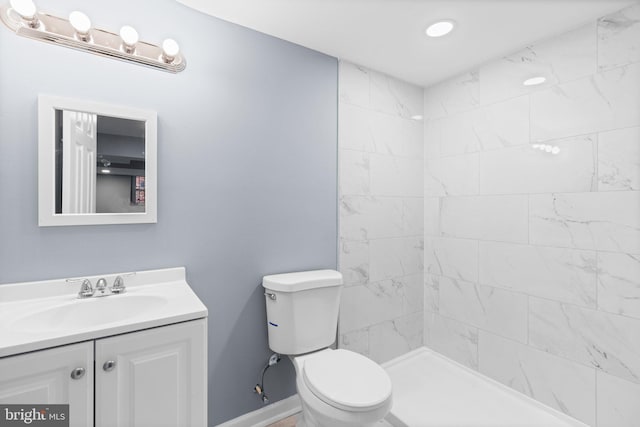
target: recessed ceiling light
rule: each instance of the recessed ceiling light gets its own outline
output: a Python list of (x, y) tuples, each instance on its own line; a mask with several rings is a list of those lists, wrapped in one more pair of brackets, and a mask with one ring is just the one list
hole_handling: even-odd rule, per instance
[(536, 76), (538, 77), (533, 77), (526, 80), (523, 83), (524, 86), (533, 86), (541, 84), (545, 82), (547, 78), (540, 76)]
[(455, 26), (454, 21), (450, 20), (443, 20), (434, 23), (429, 26), (425, 31), (427, 36), (432, 37), (440, 37), (445, 35), (451, 32)]

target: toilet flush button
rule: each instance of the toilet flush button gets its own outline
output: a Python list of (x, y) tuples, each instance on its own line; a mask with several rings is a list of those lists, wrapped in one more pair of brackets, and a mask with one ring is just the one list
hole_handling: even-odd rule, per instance
[(317, 397), (330, 405), (346, 410), (357, 411), (370, 410), (385, 404), (391, 396), (391, 381), (385, 370), (377, 364), (364, 356), (350, 351), (340, 349), (338, 350), (321, 352), (317, 355), (306, 360), (303, 367), (304, 382)]

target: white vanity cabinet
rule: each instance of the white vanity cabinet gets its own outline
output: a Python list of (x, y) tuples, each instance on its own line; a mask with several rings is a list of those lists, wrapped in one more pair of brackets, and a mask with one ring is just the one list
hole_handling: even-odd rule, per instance
[[(185, 267), (172, 268), (10, 284), (0, 285), (0, 404), (70, 404), (70, 427), (207, 427), (207, 321), (208, 311), (186, 281)], [(104, 288), (96, 295), (88, 296), (86, 283), (122, 284), (126, 277), (126, 290), (114, 293), (111, 287), (105, 296)]]
[(206, 389), (207, 385), (206, 364), (206, 319), (203, 318), (44, 350), (18, 355), (0, 358), (0, 403), (41, 404), (70, 403), (70, 427), (206, 427)]
[(177, 427), (188, 426), (206, 427), (206, 321), (202, 319), (164, 327), (101, 339), (95, 341), (96, 368), (95, 403), (95, 427)]
[(69, 418), (70, 426), (84, 427), (93, 425), (93, 406), (94, 374), (93, 341), (71, 345), (14, 356), (0, 358), (0, 404), (70, 404)]

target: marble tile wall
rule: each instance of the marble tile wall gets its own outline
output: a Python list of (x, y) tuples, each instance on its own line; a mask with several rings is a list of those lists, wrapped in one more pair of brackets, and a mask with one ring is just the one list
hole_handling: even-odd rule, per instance
[[(425, 90), (424, 122), (424, 298), (425, 344), (452, 358), (594, 427), (638, 427), (640, 420), (640, 3), (556, 37), (540, 42)], [(548, 82), (538, 87), (525, 87), (521, 82), (535, 75), (544, 75)], [(537, 143), (559, 148), (557, 155), (533, 147)], [(397, 222), (393, 226), (400, 231), (404, 225)]]
[(389, 360), (423, 344), (423, 306), (424, 280), (423, 275), (424, 245), (423, 122), (411, 117), (423, 115), (423, 89), (371, 70), (342, 61), (339, 68), (339, 245), (339, 266), (345, 281), (341, 302), (338, 346), (367, 355), (379, 363)]

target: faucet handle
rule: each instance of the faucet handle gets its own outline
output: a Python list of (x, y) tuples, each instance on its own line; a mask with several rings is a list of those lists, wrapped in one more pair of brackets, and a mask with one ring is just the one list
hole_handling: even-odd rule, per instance
[(112, 294), (117, 294), (124, 293), (126, 290), (123, 277), (121, 277), (125, 275), (120, 275), (116, 277), (112, 286), (110, 289)]
[(78, 293), (78, 298), (87, 298), (93, 296), (94, 292), (95, 292), (89, 279), (78, 278), (76, 279), (66, 279), (67, 284), (68, 283), (73, 283), (81, 281), (82, 282), (80, 290)]
[(94, 292), (95, 292), (89, 279), (84, 279), (81, 285), (80, 292), (79, 290), (78, 297), (81, 298), (85, 298), (93, 296)]

